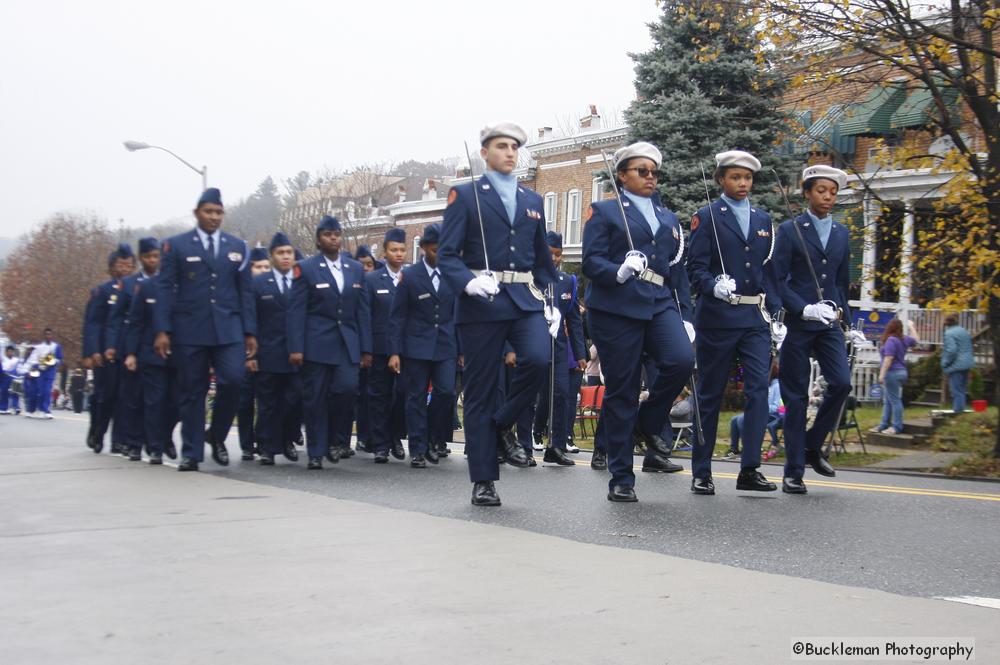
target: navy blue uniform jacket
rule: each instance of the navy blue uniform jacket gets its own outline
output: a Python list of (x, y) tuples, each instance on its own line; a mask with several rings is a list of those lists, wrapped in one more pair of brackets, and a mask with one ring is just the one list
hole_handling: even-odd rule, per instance
[(124, 353), (136, 355), (140, 365), (146, 364), (160, 366), (166, 366), (172, 363), (164, 359), (154, 352), (153, 346), (155, 335), (153, 315), (160, 289), (156, 283), (157, 278), (135, 281), (125, 324), (125, 334)]
[(489, 256), (490, 269), (494, 271), (532, 271), (537, 286), (542, 290), (556, 278), (555, 270), (545, 238), (545, 224), (542, 199), (537, 193), (518, 185), (515, 218), (511, 225), (501, 199), (485, 175), (473, 183), (463, 183), (450, 190), (438, 250), (438, 264), (443, 276), (459, 296), (457, 323), (502, 321), (521, 318), (522, 312), (541, 311), (544, 304), (531, 293), (527, 284), (501, 284), (499, 293), (491, 300), (466, 294), (464, 288), (474, 277), (472, 270), (484, 270), (486, 265), (473, 185), (478, 193)]
[(458, 357), (457, 337), (454, 324), (456, 303), (455, 294), (450, 285), (443, 277), (439, 278), (439, 290), (435, 292), (432, 281), (422, 260), (403, 269), (402, 278), (397, 288), (388, 321), (388, 354), (421, 360), (438, 361)]
[[(732, 305), (715, 297), (713, 293), (716, 277), (724, 272), (720, 263), (718, 246), (721, 250), (726, 270), (736, 284), (736, 294), (750, 296), (765, 293), (765, 306), (772, 315), (776, 315), (781, 306), (780, 295), (774, 276), (773, 256), (774, 231), (769, 215), (759, 208), (751, 207), (748, 238), (744, 238), (735, 215), (727, 203), (720, 199), (700, 209), (692, 218), (687, 267), (690, 283), (697, 297), (695, 312), (695, 325), (699, 328), (759, 328), (768, 326), (756, 305)], [(718, 235), (717, 247), (712, 227), (713, 213)]]
[[(287, 314), (291, 296), (291, 288), (288, 293), (281, 293), (272, 270), (252, 278), (252, 286), (255, 297), (255, 305), (257, 320), (258, 351), (256, 356), (259, 371), (271, 373), (291, 373), (297, 370), (288, 361), (289, 354), (287, 340)], [(290, 284), (294, 273), (288, 274)]]
[(389, 355), (387, 340), (389, 325), (390, 311), (395, 293), (397, 289), (387, 269), (384, 265), (365, 275), (367, 296), (371, 313), (372, 325), (372, 352), (377, 355)]
[(171, 333), (175, 344), (209, 346), (243, 343), (245, 335), (256, 335), (256, 321), (247, 246), (244, 240), (220, 231), (216, 258), (211, 257), (204, 248), (196, 230), (192, 230), (163, 241), (161, 270), (158, 279), (160, 290), (154, 310), (155, 331)]
[(623, 204), (635, 249), (644, 253), (648, 262), (648, 267), (664, 278), (663, 287), (633, 277), (620, 285), (617, 280), (617, 273), (629, 249), (621, 212), (615, 199), (592, 203), (583, 236), (583, 272), (590, 280), (585, 295), (586, 307), (635, 319), (650, 320), (656, 314), (665, 310), (674, 299), (675, 290), (679, 299), (679, 312), (686, 321), (691, 319), (690, 285), (682, 261), (678, 254), (683, 252), (683, 235), (676, 215), (664, 207), (658, 195), (653, 194), (654, 212), (660, 224), (655, 236), (641, 212), (623, 195)]
[(102, 353), (111, 346), (112, 341), (107, 336), (107, 325), (110, 318), (110, 313), (120, 297), (122, 285), (120, 280), (113, 279), (102, 283), (91, 290), (91, 297), (85, 311), (83, 354), (88, 357), (96, 353)]

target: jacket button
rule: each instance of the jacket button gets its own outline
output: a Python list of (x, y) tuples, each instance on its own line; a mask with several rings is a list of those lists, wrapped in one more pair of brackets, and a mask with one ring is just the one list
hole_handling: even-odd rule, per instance
[(654, 246), (656, 246), (656, 242), (654, 239), (651, 244)]
[(437, 323), (435, 323), (434, 326), (435, 328), (439, 327)]
[(746, 268), (749, 269), (751, 268), (751, 265), (748, 261), (745, 265)]
[(750, 251), (750, 247), (749, 246), (745, 246), (745, 251), (748, 252)]
[(825, 280), (827, 277), (827, 275), (826, 274), (822, 274), (821, 277), (821, 279)]
[(211, 277), (214, 278), (216, 278), (217, 275), (215, 273), (211, 273)]
[(827, 259), (822, 259), (822, 264), (827, 264)]
[(656, 258), (656, 255), (654, 254), (655, 255), (651, 255), (650, 259), (653, 260), (657, 259)]
[(215, 303), (215, 299), (213, 298), (211, 299), (210, 300), (211, 303)]
[(516, 251), (516, 248), (514, 246), (510, 246), (510, 251)]
[(510, 269), (514, 269), (515, 268), (515, 264), (514, 263), (510, 263), (509, 266)]

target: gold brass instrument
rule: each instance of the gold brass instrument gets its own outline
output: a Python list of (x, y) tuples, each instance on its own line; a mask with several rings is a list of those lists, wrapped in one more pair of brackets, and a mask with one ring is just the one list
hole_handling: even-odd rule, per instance
[(41, 364), (47, 367), (54, 367), (58, 364), (58, 360), (52, 352), (43, 357)]

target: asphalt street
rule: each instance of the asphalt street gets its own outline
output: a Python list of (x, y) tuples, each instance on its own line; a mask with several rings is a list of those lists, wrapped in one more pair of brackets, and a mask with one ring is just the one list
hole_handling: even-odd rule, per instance
[[(502, 468), (498, 489), (503, 503), (501, 508), (478, 508), (469, 504), (470, 488), (461, 444), (453, 445), (454, 453), (436, 466), (416, 470), (392, 458), (388, 465), (374, 465), (371, 456), (362, 453), (316, 472), (280, 458), (274, 468), (241, 461), (234, 430), (228, 440), (231, 466), (219, 468), (207, 455), (202, 472), (253, 483), (431, 515), (529, 531), (592, 544), (642, 550), (747, 569), (921, 597), (1000, 597), (1000, 484), (882, 474), (839, 472), (835, 479), (822, 478), (807, 469), (808, 496), (735, 491), (736, 463), (715, 462), (716, 496), (696, 496), (689, 493), (690, 474), (645, 474), (637, 472), (638, 504), (612, 504), (605, 499), (608, 475), (589, 468), (589, 455), (580, 453), (575, 468), (541, 464), (531, 469)], [(0, 420), (0, 449), (10, 446), (60, 446), (74, 456), (95, 457), (83, 444), (85, 418), (64, 412), (53, 421), (33, 421), (8, 417)], [(764, 474), (780, 485), (781, 466), (769, 466)], [(141, 464), (120, 459), (124, 470)], [(565, 561), (568, 570), (576, 568), (573, 561)], [(158, 472), (175, 473), (167, 465)]]

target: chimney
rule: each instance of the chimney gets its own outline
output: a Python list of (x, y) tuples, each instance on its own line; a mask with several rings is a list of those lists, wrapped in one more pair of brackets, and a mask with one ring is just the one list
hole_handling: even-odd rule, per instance
[(591, 104), (589, 107), (590, 114), (580, 119), (580, 129), (597, 130), (601, 128), (601, 117), (597, 112), (596, 105)]
[(553, 138), (553, 127), (539, 127), (538, 130), (538, 140), (548, 140)]

